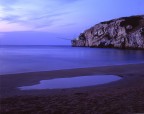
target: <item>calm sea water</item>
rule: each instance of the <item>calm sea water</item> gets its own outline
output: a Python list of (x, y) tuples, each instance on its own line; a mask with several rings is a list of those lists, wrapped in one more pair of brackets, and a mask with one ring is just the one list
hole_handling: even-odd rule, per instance
[(25, 72), (43, 71), (47, 71), (59, 69), (84, 68), (83, 67), (105, 66), (110, 65), (132, 64), (130, 63), (144, 63), (144, 51), (142, 50), (126, 50), (114, 49), (94, 48), (77, 47), (65, 46), (0, 46), (0, 74), (20, 73)]

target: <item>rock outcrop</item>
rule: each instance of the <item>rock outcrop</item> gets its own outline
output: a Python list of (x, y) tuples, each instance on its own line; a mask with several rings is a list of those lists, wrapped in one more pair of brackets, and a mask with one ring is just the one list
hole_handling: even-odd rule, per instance
[(80, 34), (79, 37), (73, 40), (72, 41), (72, 46), (78, 46), (95, 47), (103, 47), (120, 48), (126, 48), (140, 49), (144, 49), (144, 15), (137, 15), (139, 16), (124, 17), (112, 20), (99, 23), (87, 30)]

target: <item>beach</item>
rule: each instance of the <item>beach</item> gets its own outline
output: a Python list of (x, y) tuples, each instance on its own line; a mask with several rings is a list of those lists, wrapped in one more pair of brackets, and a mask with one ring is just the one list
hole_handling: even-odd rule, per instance
[(144, 114), (144, 8), (140, 7), (144, 5), (144, 0), (131, 1), (121, 0), (116, 1), (112, 0), (48, 0), (0, 0), (0, 81), (0, 114)]
[[(69, 69), (48, 71), (33, 72), (14, 74), (0, 75), (0, 100), (1, 104), (0, 109), (0, 114), (123, 114), (140, 113), (144, 113), (144, 73), (143, 69), (144, 67), (144, 63), (140, 64), (116, 65), (112, 66), (94, 67)], [(83, 87), (67, 89), (54, 89), (36, 90), (32, 90), (22, 91), (17, 88), (21, 86), (38, 84), (40, 80), (45, 80), (57, 78), (72, 77), (94, 75), (99, 75), (103, 74), (108, 75), (117, 75), (123, 78), (120, 80), (105, 84), (94, 86)]]

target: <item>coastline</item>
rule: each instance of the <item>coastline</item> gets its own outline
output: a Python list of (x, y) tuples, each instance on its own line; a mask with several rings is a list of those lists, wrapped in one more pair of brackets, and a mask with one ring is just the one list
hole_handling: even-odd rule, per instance
[[(35, 72), (15, 74), (0, 75), (0, 99), (1, 103), (0, 114), (8, 113), (6, 114), (19, 113), (28, 113), (35, 114), (38, 112), (42, 113), (55, 114), (59, 111), (59, 114), (69, 114), (69, 113), (73, 114), (77, 113), (82, 114), (92, 113), (97, 114), (102, 114), (109, 113), (113, 114), (118, 113), (118, 114), (127, 113), (143, 113), (144, 111), (143, 106), (144, 108), (144, 74), (143, 70), (144, 66), (144, 63), (140, 64), (132, 64), (126, 65), (106, 66), (100, 67), (82, 68), (72, 69), (60, 70), (40, 72)], [(69, 77), (89, 75), (93, 75), (96, 74), (106, 74), (122, 76), (124, 78), (118, 81), (106, 84), (94, 86), (76, 88), (66, 89), (42, 90), (37, 90), (21, 91), (17, 89), (17, 87), (29, 85), (38, 84), (40, 80), (52, 79), (53, 78)]]

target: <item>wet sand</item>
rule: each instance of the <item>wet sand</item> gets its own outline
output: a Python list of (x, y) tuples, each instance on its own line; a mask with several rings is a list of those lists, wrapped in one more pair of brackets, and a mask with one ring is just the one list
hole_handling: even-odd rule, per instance
[[(36, 72), (16, 74), (0, 75), (0, 114), (123, 114), (140, 113), (144, 113), (144, 64), (132, 64), (130, 65), (109, 66), (103, 67), (81, 68), (74, 69), (60, 70), (40, 72)], [(36, 90), (20, 91), (17, 87), (29, 85), (38, 84), (40, 80), (43, 80), (64, 77), (69, 77), (89, 75), (95, 75), (100, 74), (117, 75), (123, 77), (121, 80), (101, 85), (85, 87), (66, 89), (60, 89), (48, 90), (50, 89), (42, 90)]]

